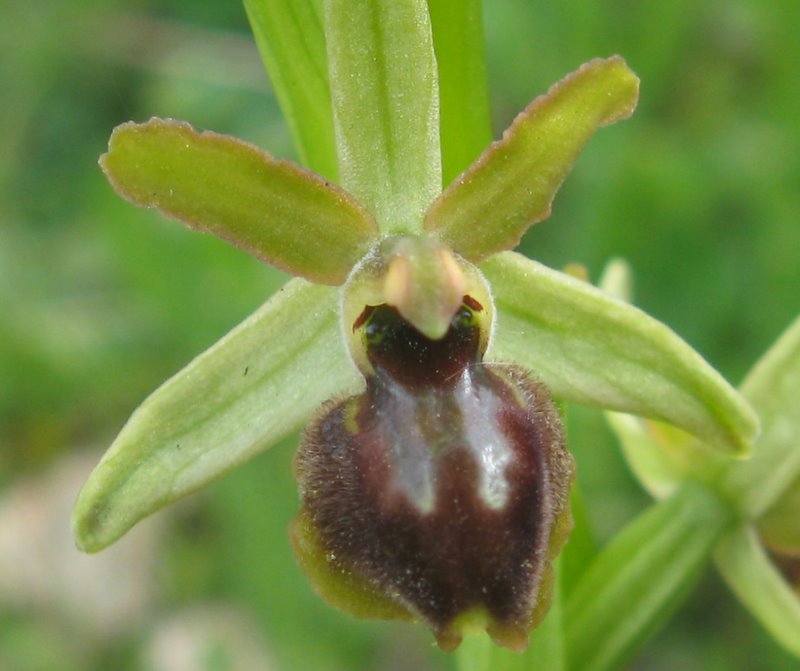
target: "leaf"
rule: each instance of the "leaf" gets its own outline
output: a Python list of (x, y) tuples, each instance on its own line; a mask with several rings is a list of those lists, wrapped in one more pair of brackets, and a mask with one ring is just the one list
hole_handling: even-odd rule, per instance
[(763, 427), (751, 460), (746, 463), (732, 464), (721, 483), (723, 490), (732, 493), (746, 515), (754, 519), (765, 513), (800, 478), (800, 317), (781, 336), (749, 373), (742, 385), (742, 392), (758, 413)]
[(618, 534), (589, 567), (567, 600), (564, 619), (566, 629), (565, 648), (568, 652), (570, 671), (610, 671), (623, 667), (642, 642), (659, 628), (685, 597), (710, 558), (714, 547), (729, 522), (730, 514), (707, 489), (687, 485), (671, 497), (651, 507)]
[(163, 214), (182, 221), (194, 229), (215, 234), (279, 268), (316, 282), (332, 284), (343, 283), (352, 266), (369, 250), (377, 236), (377, 229), (370, 215), (343, 190), (290, 162), (275, 159), (256, 147), (231, 137), (210, 132), (197, 132), (188, 124), (170, 120), (152, 119), (144, 124), (125, 123), (115, 129), (109, 142), (109, 151), (101, 157), (100, 163), (108, 179), (119, 194), (134, 204), (156, 208)]
[(244, 0), (244, 5), (261, 55), (270, 77), (273, 88), (289, 127), (302, 163), (319, 174), (336, 181), (338, 172), (331, 102), (328, 80), (326, 46), (321, 17), (321, 0), (298, 2), (294, 0)]
[(497, 319), (495, 334), (489, 353), (491, 360), (515, 362), (526, 366), (549, 387), (554, 396), (565, 400), (659, 419), (678, 426), (721, 450), (740, 456), (746, 454), (757, 429), (757, 419), (745, 401), (713, 368), (666, 326), (637, 309), (588, 284), (547, 268), (516, 253), (505, 252), (482, 264), (481, 269), (494, 289)]
[(116, 540), (140, 519), (193, 491), (300, 428), (316, 408), (332, 397), (356, 390), (360, 379), (344, 350), (337, 314), (337, 290), (293, 279), (248, 319), (160, 387), (136, 410), (83, 487), (73, 513), (73, 526), (78, 545), (83, 551), (96, 552)]
[(427, 0), (432, 28), (440, 91), (440, 122), (443, 183), (448, 184), (477, 158), (492, 140), (482, 15), (482, 3), (478, 0)]
[(361, 0), (325, 0), (325, 20), (330, 78), (341, 184), (375, 215), (383, 234), (420, 232), (425, 209), (441, 191), (441, 163), (439, 137), (439, 109), (437, 74), (426, 0), (393, 0), (389, 2), (373, 2)]
[(637, 103), (639, 81), (620, 57), (593, 60), (552, 87), (548, 93), (532, 102), (516, 119), (500, 141), (491, 145), (471, 167), (449, 186), (428, 211), (424, 228), (470, 261), (479, 262), (500, 251), (512, 249), (531, 225), (548, 217), (552, 200), (575, 160), (598, 126), (607, 125), (631, 115)]
[(749, 525), (743, 525), (724, 536), (715, 553), (715, 560), (722, 576), (737, 596), (779, 644), (796, 657), (800, 657), (800, 597), (783, 578), (767, 555), (754, 530)]

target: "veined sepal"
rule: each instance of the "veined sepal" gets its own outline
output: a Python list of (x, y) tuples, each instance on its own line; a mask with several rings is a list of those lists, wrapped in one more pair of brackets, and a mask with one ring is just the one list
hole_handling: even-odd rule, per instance
[(111, 544), (142, 518), (192, 492), (302, 427), (310, 414), (335, 393), (351, 393), (359, 388), (359, 377), (345, 353), (339, 334), (334, 287), (315, 286), (299, 278), (290, 281), (250, 317), (156, 390), (135, 411), (82, 488), (72, 514), (72, 522), (78, 548), (93, 553)]
[(591, 285), (512, 252), (502, 252), (479, 266), (490, 283), (495, 297), (497, 327), (487, 359), (510, 360), (531, 367), (556, 398), (571, 402), (602, 407), (666, 421), (704, 440), (719, 451), (740, 457), (747, 456), (758, 429), (758, 419), (746, 400), (721, 377), (702, 357), (665, 325), (632, 306)]

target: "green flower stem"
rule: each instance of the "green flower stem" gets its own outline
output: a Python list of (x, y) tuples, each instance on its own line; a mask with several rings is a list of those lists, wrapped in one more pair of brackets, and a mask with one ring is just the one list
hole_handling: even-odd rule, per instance
[(335, 289), (293, 279), (253, 315), (153, 393), (130, 418), (81, 491), (73, 513), (73, 526), (79, 548), (95, 553), (116, 540), (142, 518), (193, 491), (303, 426), (310, 414), (335, 395), (355, 392), (361, 380), (348, 358), (340, 335)]
[(384, 234), (420, 232), (425, 211), (440, 192), (442, 183), (439, 135), (439, 103), (436, 65), (426, 0), (393, 0), (387, 3), (368, 0), (325, 0), (325, 20), (330, 78), (341, 184), (372, 212)]
[(615, 537), (590, 566), (567, 600), (564, 620), (566, 631), (565, 643), (569, 671), (610, 671), (623, 667), (644, 640), (666, 620), (688, 592), (709, 560), (715, 546), (732, 521), (732, 512), (704, 487), (687, 484), (673, 496), (651, 507)]
[[(458, 671), (517, 671), (521, 667), (509, 667), (506, 661), (498, 660), (500, 650), (493, 643), (486, 633), (482, 633), (476, 635), (466, 636), (455, 653), (456, 667)], [(510, 655), (509, 660), (515, 659), (512, 653), (502, 650)]]
[(443, 182), (446, 186), (479, 156), (492, 140), (481, 0), (428, 0), (440, 86), (440, 119), (443, 172)]
[(330, 93), (328, 79), (326, 47), (322, 23), (322, 0), (300, 1), (294, 0), (244, 0), (245, 8), (261, 55), (272, 82), (273, 88), (288, 124), (301, 161), (307, 167), (333, 181), (337, 180), (338, 171)]

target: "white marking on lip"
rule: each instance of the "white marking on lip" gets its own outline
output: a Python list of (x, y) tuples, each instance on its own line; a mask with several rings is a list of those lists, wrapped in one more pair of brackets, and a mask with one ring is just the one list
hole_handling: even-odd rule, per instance
[(465, 371), (457, 386), (459, 404), (462, 409), (465, 435), (467, 446), (479, 467), (480, 479), (478, 485), (479, 496), (491, 510), (500, 510), (505, 507), (509, 496), (509, 483), (505, 473), (507, 467), (512, 460), (513, 454), (506, 437), (497, 422), (499, 413), (499, 405), (495, 396), (490, 390), (473, 385), (470, 372)]

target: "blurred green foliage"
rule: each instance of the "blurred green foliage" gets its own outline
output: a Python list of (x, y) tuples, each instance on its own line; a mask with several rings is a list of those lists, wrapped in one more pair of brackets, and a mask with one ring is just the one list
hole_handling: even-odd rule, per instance
[[(40, 0), (36, 3), (4, 3), (0, 25), (0, 440), (0, 498), (17, 480), (41, 473), (57, 456), (105, 445), (145, 394), (250, 313), (284, 280), (282, 275), (212, 237), (198, 235), (123, 202), (112, 193), (95, 164), (114, 125), (157, 115), (179, 118), (257, 143), (279, 156), (294, 156), (241, 8), (237, 2)], [(550, 220), (535, 227), (523, 240), (523, 252), (556, 267), (578, 260), (595, 278), (610, 255), (625, 255), (635, 270), (637, 304), (673, 327), (735, 383), (800, 310), (800, 86), (798, 82), (800, 4), (793, 0), (755, 0), (563, 2), (488, 0), (485, 15), (495, 129), (500, 132), (529, 100), (590, 57), (621, 53), (642, 79), (641, 105), (633, 119), (597, 134), (561, 191)], [(10, 605), (0, 593), (0, 670), (68, 669), (147, 669), (139, 650), (160, 616), (200, 602), (219, 600), (237, 604), (259, 624), (279, 669), (448, 669), (447, 657), (432, 651), (424, 631), (400, 625), (360, 623), (338, 614), (314, 596), (293, 561), (285, 529), (297, 506), (291, 471), (292, 444), (284, 444), (230, 475), (174, 513), (156, 565), (160, 593), (149, 620), (89, 651), (71, 638), (72, 625), (51, 614)], [(756, 626), (711, 574), (673, 621), (644, 651), (635, 667), (644, 670), (785, 670), (797, 667)], [(648, 501), (631, 480), (597, 412), (571, 409), (570, 432), (589, 509), (600, 538), (606, 538)], [(217, 658), (207, 668), (236, 668)]]

